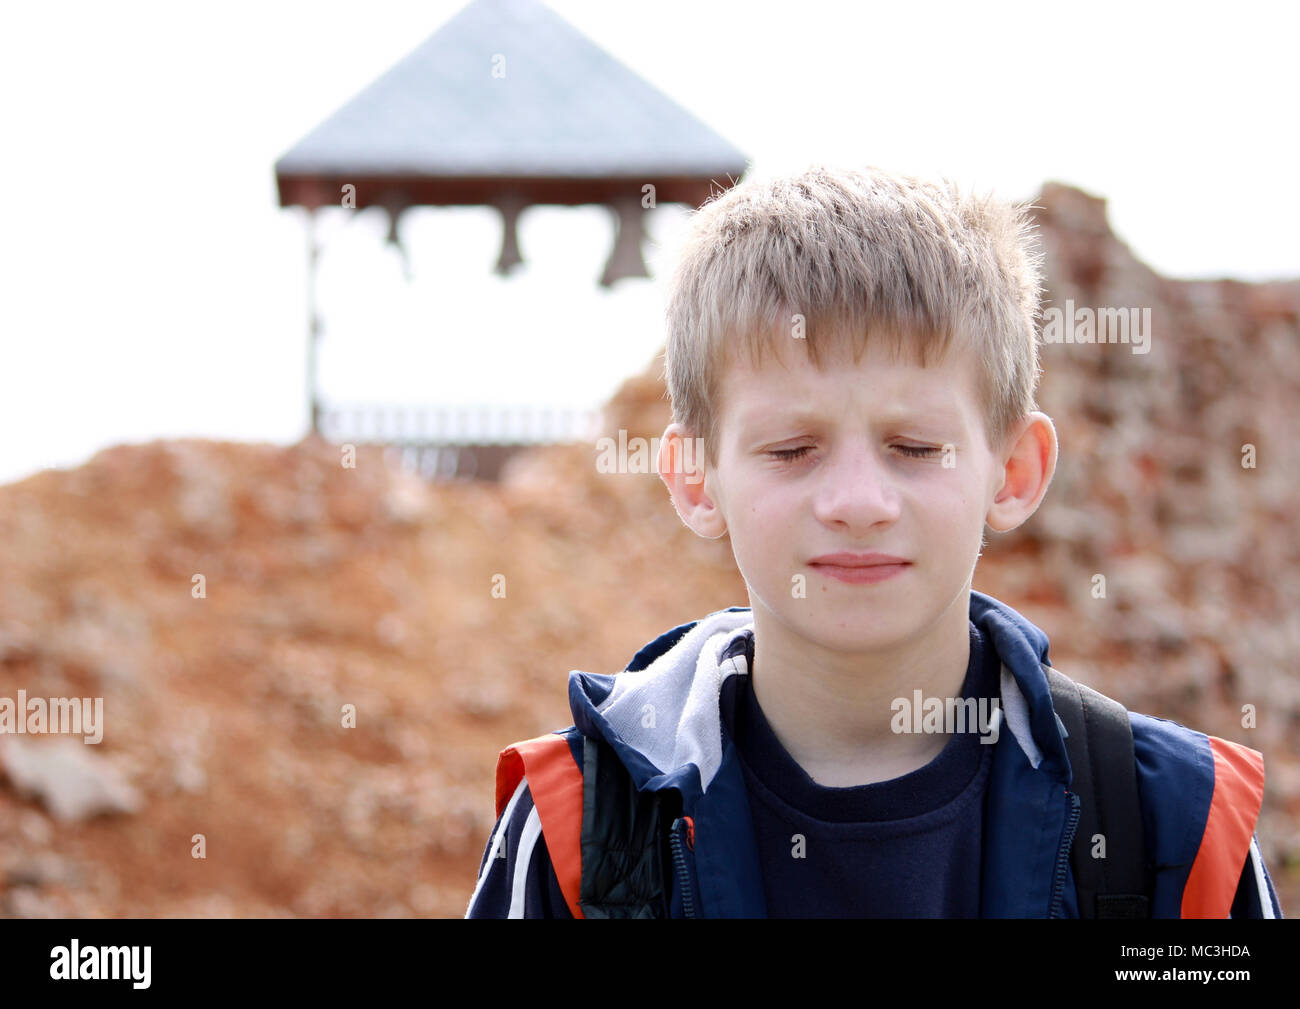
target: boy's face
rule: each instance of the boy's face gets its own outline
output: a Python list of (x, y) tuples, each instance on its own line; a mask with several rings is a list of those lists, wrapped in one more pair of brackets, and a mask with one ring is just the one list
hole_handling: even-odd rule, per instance
[[(673, 469), (672, 444), (682, 428), (673, 424), (665, 434), (659, 467), (683, 521), (708, 539), (729, 533), (737, 565), (747, 584), (757, 624), (779, 623), (787, 632), (836, 652), (873, 652), (898, 647), (926, 633), (957, 605), (964, 612), (986, 521), (994, 529), (1013, 529), (1032, 513), (1049, 483), (1056, 456), (1055, 434), (1046, 415), (1032, 413), (996, 454), (986, 443), (973, 354), (955, 345), (943, 359), (926, 367), (874, 345), (856, 364), (847, 350), (818, 370), (800, 340), (786, 339), (756, 367), (732, 358), (721, 382), (717, 464), (694, 484)], [(848, 572), (817, 560), (834, 553), (889, 555), (901, 564)]]

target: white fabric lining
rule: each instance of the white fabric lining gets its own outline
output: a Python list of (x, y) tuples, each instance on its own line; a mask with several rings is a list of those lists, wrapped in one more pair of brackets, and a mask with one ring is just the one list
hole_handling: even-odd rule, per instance
[(620, 738), (642, 753), (661, 772), (692, 764), (699, 768), (702, 789), (707, 789), (721, 764), (721, 732), (719, 698), (722, 681), (728, 676), (744, 672), (744, 663), (720, 663), (719, 656), (737, 637), (752, 628), (752, 613), (721, 611), (704, 618), (663, 655), (641, 671), (619, 673), (609, 697), (597, 708)]

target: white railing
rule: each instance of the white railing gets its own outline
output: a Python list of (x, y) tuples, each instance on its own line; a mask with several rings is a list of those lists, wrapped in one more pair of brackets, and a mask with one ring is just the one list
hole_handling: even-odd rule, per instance
[(600, 411), (544, 406), (445, 405), (398, 405), (376, 404), (328, 407), (322, 413), (322, 435), (330, 441), (405, 446), (531, 445), (593, 440)]
[(335, 444), (383, 444), (403, 468), (431, 480), (480, 478), (496, 479), (504, 462), (516, 451), (527, 446), (595, 440), (601, 411), (539, 406), (354, 404), (324, 408), (321, 413), (321, 435)]

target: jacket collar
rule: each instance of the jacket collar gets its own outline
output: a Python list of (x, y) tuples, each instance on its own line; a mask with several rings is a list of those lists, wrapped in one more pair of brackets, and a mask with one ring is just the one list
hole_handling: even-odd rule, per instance
[[(588, 735), (605, 739), (622, 758), (639, 790), (688, 786), (689, 791), (707, 792), (724, 759), (719, 701), (722, 684), (728, 676), (749, 674), (744, 649), (736, 643), (754, 631), (750, 608), (731, 607), (670, 630), (644, 646), (617, 677), (571, 670), (568, 690), (576, 726)], [(1050, 689), (1043, 667), (1048, 661), (1048, 636), (1013, 609), (986, 594), (970, 592), (970, 619), (991, 638), (1001, 661), (1001, 718), (998, 748), (1012, 738), (1029, 767), (1067, 785), (1069, 774), (1062, 728), (1051, 706)]]

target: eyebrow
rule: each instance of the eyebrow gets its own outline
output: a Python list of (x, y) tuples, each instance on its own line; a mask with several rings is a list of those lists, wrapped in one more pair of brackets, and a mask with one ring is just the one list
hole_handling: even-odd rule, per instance
[[(816, 423), (824, 420), (824, 416), (814, 409), (804, 408), (778, 409), (752, 409), (742, 415), (737, 426), (742, 433), (749, 433), (753, 427), (764, 423), (799, 425), (806, 423)], [(942, 423), (960, 423), (962, 418), (959, 410), (948, 405), (931, 409), (915, 409), (906, 407), (886, 413), (882, 419), (887, 422), (935, 421)]]

